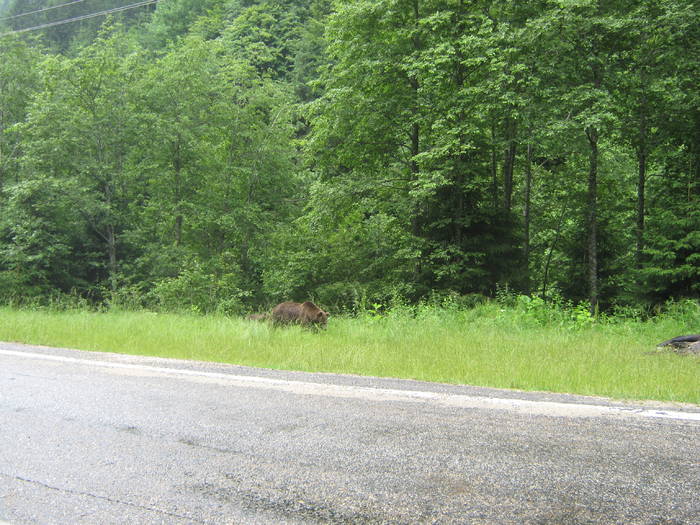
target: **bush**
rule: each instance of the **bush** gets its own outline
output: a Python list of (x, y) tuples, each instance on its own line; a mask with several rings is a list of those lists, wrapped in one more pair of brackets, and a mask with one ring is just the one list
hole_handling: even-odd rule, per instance
[(672, 319), (686, 325), (695, 326), (700, 326), (700, 302), (695, 300), (687, 299), (676, 301), (671, 300), (665, 304), (662, 310), (664, 316)]
[(251, 294), (240, 288), (238, 274), (234, 273), (217, 274), (206, 271), (198, 262), (194, 261), (188, 264), (177, 277), (163, 279), (157, 283), (151, 293), (160, 309), (170, 312), (215, 313), (230, 315), (239, 315), (245, 310), (243, 300)]

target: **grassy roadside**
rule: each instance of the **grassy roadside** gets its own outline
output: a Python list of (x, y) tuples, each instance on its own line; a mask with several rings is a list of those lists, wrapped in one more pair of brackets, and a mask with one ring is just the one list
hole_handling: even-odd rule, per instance
[(683, 332), (687, 322), (666, 318), (646, 322), (636, 321), (579, 324), (540, 319), (528, 313), (488, 305), (471, 310), (428, 308), (408, 313), (399, 310), (382, 317), (333, 318), (326, 331), (314, 332), (295, 327), (274, 329), (266, 324), (225, 317), (125, 312), (96, 313), (81, 311), (52, 312), (48, 311), (0, 309), (0, 340), (92, 350), (230, 363), (271, 368), (410, 378), (429, 381), (607, 396), (616, 398), (665, 400), (700, 404), (700, 357), (653, 352), (656, 342)]

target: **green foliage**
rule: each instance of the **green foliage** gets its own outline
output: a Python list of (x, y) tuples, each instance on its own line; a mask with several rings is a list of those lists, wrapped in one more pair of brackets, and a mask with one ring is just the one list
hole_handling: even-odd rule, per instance
[(684, 325), (684, 331), (693, 331), (693, 327), (697, 326), (700, 321), (700, 301), (685, 299), (678, 301), (669, 301), (664, 305), (662, 317)]
[(161, 49), (178, 38), (186, 35), (197, 20), (222, 3), (218, 0), (169, 0), (157, 4), (156, 9), (146, 26), (146, 33), (143, 38), (148, 46), (154, 49)]
[(677, 165), (678, 157), (670, 157), (665, 172), (661, 174), (662, 182), (657, 191), (654, 214), (650, 216), (647, 222), (647, 244), (644, 253), (647, 262), (639, 271), (643, 294), (654, 303), (669, 297), (677, 299), (687, 297), (697, 297), (700, 292), (700, 212), (697, 205), (700, 200), (700, 173), (697, 166), (689, 173), (679, 170)]
[[(108, 307), (237, 312), (291, 299), (313, 299), (336, 310), (381, 312), (396, 305), (462, 304), (511, 289), (511, 304), (528, 323), (555, 323), (574, 331), (593, 329), (605, 316), (590, 317), (583, 302), (597, 303), (602, 311), (645, 318), (658, 304), (700, 296), (700, 177), (699, 14), (687, 0), (600, 3), (582, 2), (473, 4), (435, 0), (206, 0), (174, 0), (120, 14), (109, 21), (97, 18), (0, 39), (0, 294), (4, 301), (72, 296)], [(13, 29), (114, 6), (96, 0), (0, 21)], [(3, 5), (5, 17), (61, 3), (12, 0)]]
[(90, 271), (90, 254), (86, 253), (82, 239), (86, 234), (84, 221), (80, 213), (81, 207), (85, 203), (79, 201), (80, 191), (75, 187), (52, 178), (42, 178), (23, 181), (8, 188), (6, 205), (0, 226), (0, 237), (6, 240), (0, 247), (0, 257), (4, 264), (2, 283), (0, 287), (0, 295), (7, 297), (24, 295), (32, 297), (51, 294), (54, 290), (66, 293), (75, 288), (85, 287)]
[(278, 78), (286, 78), (290, 75), (293, 64), (294, 54), (293, 47), (303, 23), (303, 14), (295, 1), (262, 1), (245, 6), (231, 7), (235, 15), (222, 33), (222, 39), (226, 46), (230, 48), (234, 55), (245, 58), (262, 74)]
[(28, 46), (10, 37), (0, 39), (0, 190), (7, 182), (8, 176), (16, 172), (18, 159), (20, 155), (20, 145), (21, 136), (17, 133), (15, 127), (26, 119), (28, 106), (34, 92), (38, 89), (39, 75), (37, 64), (40, 60), (40, 53)]
[(243, 310), (243, 300), (248, 294), (240, 288), (239, 277), (240, 273), (236, 267), (229, 268), (228, 272), (222, 273), (219, 264), (214, 272), (203, 267), (193, 260), (182, 269), (177, 277), (167, 279), (157, 282), (151, 293), (156, 303), (157, 308), (166, 311), (198, 313), (240, 314)]

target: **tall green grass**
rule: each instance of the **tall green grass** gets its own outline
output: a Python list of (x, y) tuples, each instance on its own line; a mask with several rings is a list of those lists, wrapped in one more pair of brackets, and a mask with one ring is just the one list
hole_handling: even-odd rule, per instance
[(653, 351), (657, 342), (700, 326), (700, 308), (647, 321), (631, 320), (606, 320), (595, 322), (575, 311), (565, 313), (529, 303), (508, 308), (492, 303), (472, 309), (427, 307), (417, 308), (396, 308), (385, 315), (367, 314), (357, 317), (332, 317), (326, 331), (312, 331), (298, 327), (274, 328), (267, 324), (225, 317), (126, 312), (49, 311), (0, 309), (0, 340), (92, 350), (230, 363), (269, 368), (407, 378), (438, 382), (606, 396), (617, 398), (665, 400), (700, 404), (700, 358)]

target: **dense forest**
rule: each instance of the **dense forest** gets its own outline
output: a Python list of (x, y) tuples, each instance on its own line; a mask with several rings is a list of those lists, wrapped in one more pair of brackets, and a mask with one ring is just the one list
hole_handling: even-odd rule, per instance
[(700, 296), (700, 8), (690, 0), (544, 0), (523, 2), (442, 0), (119, 0), (0, 0), (0, 304), (78, 299), (94, 305), (240, 313), (285, 300), (311, 298), (330, 309), (449, 298), (466, 303), (507, 291), (539, 296), (546, 300), (588, 304), (592, 313), (618, 308), (650, 308), (669, 300)]

